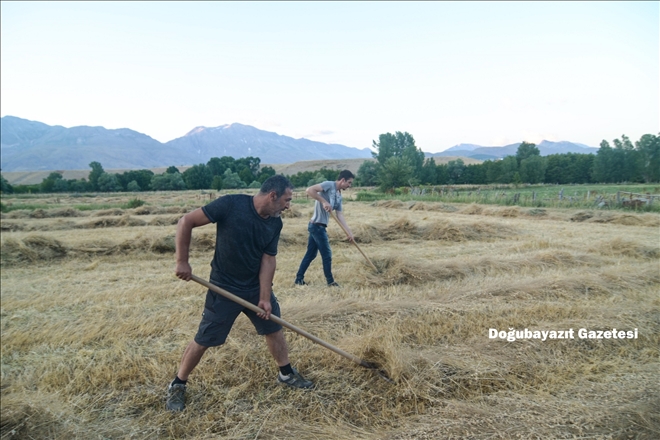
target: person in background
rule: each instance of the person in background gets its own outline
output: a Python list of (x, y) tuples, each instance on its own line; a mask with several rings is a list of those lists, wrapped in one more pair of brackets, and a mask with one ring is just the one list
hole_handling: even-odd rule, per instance
[(313, 383), (306, 379), (291, 366), (288, 355), (288, 349), (281, 326), (270, 320), (270, 314), (280, 317), (280, 307), (271, 288), (276, 266), (276, 257), (282, 224), (280, 214), (291, 205), (293, 187), (289, 180), (279, 174), (266, 179), (256, 196), (242, 194), (226, 195), (183, 216), (178, 222), (176, 236), (176, 277), (189, 282), (192, 275), (192, 269), (189, 263), (189, 250), (191, 242), (192, 229), (212, 222), (217, 224), (215, 252), (211, 265), (210, 282), (260, 307), (265, 312), (258, 314), (210, 290), (207, 291), (205, 306), (197, 334), (185, 350), (176, 376), (168, 387), (166, 408), (171, 411), (182, 411), (185, 407), (185, 394), (188, 377), (197, 365), (208, 348), (223, 345), (234, 322), (241, 312), (249, 318), (259, 335), (264, 335), (269, 350), (279, 368), (277, 380), (281, 383), (296, 388), (313, 388)]
[(307, 188), (306, 193), (315, 200), (314, 213), (308, 225), (309, 236), (307, 250), (300, 264), (295, 281), (295, 285), (305, 285), (304, 276), (310, 264), (320, 251), (324, 274), (328, 286), (339, 287), (332, 274), (332, 254), (326, 230), (328, 224), (331, 211), (335, 211), (337, 218), (347, 233), (349, 242), (353, 242), (354, 237), (344, 218), (343, 212), (341, 191), (351, 187), (355, 176), (350, 170), (342, 170), (336, 181), (325, 181)]

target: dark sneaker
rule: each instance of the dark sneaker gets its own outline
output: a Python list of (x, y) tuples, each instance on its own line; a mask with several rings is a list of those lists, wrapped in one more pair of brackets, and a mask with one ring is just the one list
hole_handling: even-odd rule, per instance
[(305, 286), (308, 285), (304, 280), (300, 280), (296, 279), (295, 281), (295, 285)]
[(186, 385), (180, 384), (171, 384), (168, 388), (166, 408), (170, 411), (183, 411), (185, 407), (185, 397)]
[(278, 382), (289, 386), (293, 388), (310, 389), (314, 387), (313, 382), (305, 379), (298, 372), (294, 367), (293, 369), (293, 373), (285, 376), (278, 372)]
[(340, 285), (336, 282), (331, 282), (333, 283), (329, 283), (328, 286), (331, 287), (340, 287)]

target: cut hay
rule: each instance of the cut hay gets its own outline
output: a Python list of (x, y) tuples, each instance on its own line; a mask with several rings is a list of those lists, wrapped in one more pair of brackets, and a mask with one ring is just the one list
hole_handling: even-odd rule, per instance
[(607, 256), (622, 256), (645, 259), (660, 259), (660, 244), (656, 243), (652, 246), (616, 237), (614, 239), (604, 242), (597, 246), (594, 250), (595, 251)]
[(653, 214), (630, 214), (608, 213), (598, 213), (585, 220), (588, 222), (609, 224), (608, 223), (627, 226), (633, 226), (656, 227), (660, 226), (660, 217)]
[(24, 229), (23, 225), (18, 223), (3, 221), (1, 222), (0, 223), (0, 230), (4, 232), (9, 232), (20, 231)]
[(548, 215), (547, 211), (546, 209), (538, 208), (533, 208), (526, 211), (525, 214), (526, 215), (534, 217), (544, 217)]
[(302, 213), (297, 206), (292, 204), (289, 209), (285, 210), (281, 213), (281, 217), (284, 218), (298, 218), (302, 217)]
[(380, 201), (374, 202), (370, 205), (377, 208), (400, 209), (404, 209), (408, 206), (401, 201), (397, 200), (382, 200)]
[(383, 258), (371, 258), (378, 271), (376, 274), (369, 272), (362, 274), (367, 285), (390, 286), (406, 284), (409, 285), (416, 285), (454, 275), (459, 277), (465, 274), (454, 273), (449, 269), (432, 264), (416, 262), (397, 257), (387, 257)]
[(367, 224), (357, 224), (352, 227), (354, 238), (357, 243), (370, 243), (378, 241), (382, 241), (382, 234), (380, 230), (374, 226)]
[(460, 214), (473, 215), (481, 215), (484, 211), (484, 210), (483, 206), (472, 203), (461, 209), (459, 211)]
[(52, 238), (39, 235), (30, 235), (21, 240), (10, 238), (3, 241), (1, 248), (1, 260), (3, 264), (12, 264), (28, 262), (37, 262), (61, 258), (67, 256), (67, 249), (61, 242)]
[(577, 222), (583, 222), (589, 219), (590, 219), (594, 216), (593, 212), (580, 211), (575, 213), (570, 217), (570, 221)]
[[(291, 363), (317, 386), (312, 392), (297, 392), (276, 384), (277, 365), (247, 317), (240, 316), (222, 348), (209, 349), (187, 383), (187, 411), (175, 415), (165, 410), (165, 389), (177, 370), (183, 351), (198, 329), (207, 290), (173, 276), (175, 224), (166, 224), (183, 213), (166, 213), (163, 204), (203, 201), (198, 192), (142, 193), (150, 214), (124, 210), (120, 216), (2, 220), (24, 229), (2, 231), (2, 422), (0, 438), (140, 438), (382, 440), (541, 438), (656, 439), (660, 430), (658, 372), (660, 368), (660, 320), (658, 316), (659, 229), (644, 226), (660, 220), (660, 215), (633, 213), (639, 225), (612, 222), (623, 212), (588, 209), (547, 208), (544, 217), (530, 215), (529, 208), (522, 208), (518, 217), (454, 214), (430, 210), (432, 204), (404, 204), (400, 210), (373, 207), (370, 202), (350, 202), (346, 217), (362, 249), (380, 269), (374, 271), (333, 220), (327, 230), (333, 243), (333, 273), (341, 288), (327, 288), (318, 256), (306, 274), (307, 286), (295, 286), (293, 280), (305, 249), (307, 217), (291, 218), (284, 223), (273, 285), (285, 320), (385, 371), (394, 383), (285, 328)], [(216, 226), (209, 225), (193, 230), (190, 262), (196, 274), (205, 279), (209, 276)], [(575, 339), (489, 339), (489, 329), (541, 331), (575, 329)], [(640, 330), (638, 339), (581, 339), (576, 335), (579, 328), (598, 330)], [(100, 219), (119, 219), (126, 216), (146, 221), (145, 226), (62, 229)], [(78, 202), (114, 206), (124, 200), (115, 194)], [(581, 222), (569, 220), (577, 212), (594, 212), (594, 217)], [(30, 200), (35, 206), (50, 206), (50, 200)], [(306, 214), (314, 203), (295, 203)], [(386, 229), (393, 240), (383, 239)]]
[(149, 225), (154, 226), (171, 226), (176, 225), (181, 217), (179, 216), (169, 216), (167, 217), (161, 216), (154, 218), (148, 222)]
[(454, 242), (471, 241), (483, 241), (487, 242), (496, 239), (506, 238), (516, 234), (516, 231), (509, 227), (496, 224), (482, 223), (484, 222), (469, 224), (458, 224), (450, 222), (435, 222), (420, 229), (420, 237), (426, 240), (438, 240)]
[(23, 219), (30, 218), (30, 214), (32, 213), (32, 210), (24, 209), (17, 209), (19, 210), (14, 210), (8, 213), (3, 213), (2, 216), (3, 219)]
[(215, 232), (202, 231), (198, 232), (194, 232), (192, 236), (191, 246), (191, 250), (198, 251), (202, 251), (211, 250), (215, 249), (216, 240), (216, 236)]
[(117, 216), (121, 216), (125, 214), (124, 209), (115, 208), (113, 209), (108, 209), (95, 211), (92, 215), (92, 216), (96, 217)]
[(100, 218), (83, 224), (78, 227), (85, 228), (93, 228), (124, 227), (143, 226), (147, 224), (147, 222), (141, 219), (132, 217), (129, 215), (125, 215), (118, 218), (111, 217), (107, 218)]
[(281, 232), (279, 244), (283, 246), (307, 246), (308, 234), (296, 233), (291, 234), (287, 232)]
[(414, 237), (418, 237), (419, 233), (417, 225), (406, 218), (401, 218), (386, 225), (380, 229), (380, 234), (384, 240), (395, 240)]
[(485, 215), (508, 218), (515, 218), (521, 216), (521, 209), (517, 206), (511, 206), (513, 207), (496, 208), (492, 208), (484, 209), (483, 215)]

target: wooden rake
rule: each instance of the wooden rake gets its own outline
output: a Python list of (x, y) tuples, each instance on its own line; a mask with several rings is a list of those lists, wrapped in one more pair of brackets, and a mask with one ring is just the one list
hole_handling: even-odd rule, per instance
[[(269, 319), (283, 326), (344, 357), (365, 368), (376, 371), (380, 376), (389, 382), (393, 382), (384, 372), (375, 365), (365, 361), (352, 354), (344, 351), (318, 338), (302, 329), (291, 324), (275, 315), (271, 314)], [(264, 310), (245, 300), (195, 275), (191, 275), (192, 280), (221, 295), (257, 313), (264, 313)]]
[[(352, 242), (358, 250), (364, 257), (371, 266), (377, 273), (379, 271), (378, 270), (371, 260), (368, 257), (361, 249), (355, 241), (354, 239)], [(349, 235), (348, 231), (345, 228), (338, 219), (333, 212), (330, 212), (331, 217), (332, 217), (347, 235)]]

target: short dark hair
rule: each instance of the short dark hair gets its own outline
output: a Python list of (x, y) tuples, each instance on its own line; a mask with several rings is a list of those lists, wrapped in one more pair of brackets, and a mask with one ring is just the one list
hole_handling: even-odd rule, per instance
[(277, 198), (279, 198), (285, 193), (287, 189), (291, 189), (292, 192), (294, 188), (292, 184), (285, 176), (281, 175), (273, 175), (264, 181), (260, 189), (260, 194), (267, 194), (271, 192), (271, 191), (275, 191)]
[(353, 178), (355, 178), (354, 174), (349, 170), (344, 170), (339, 173), (338, 181), (343, 179), (347, 180)]

